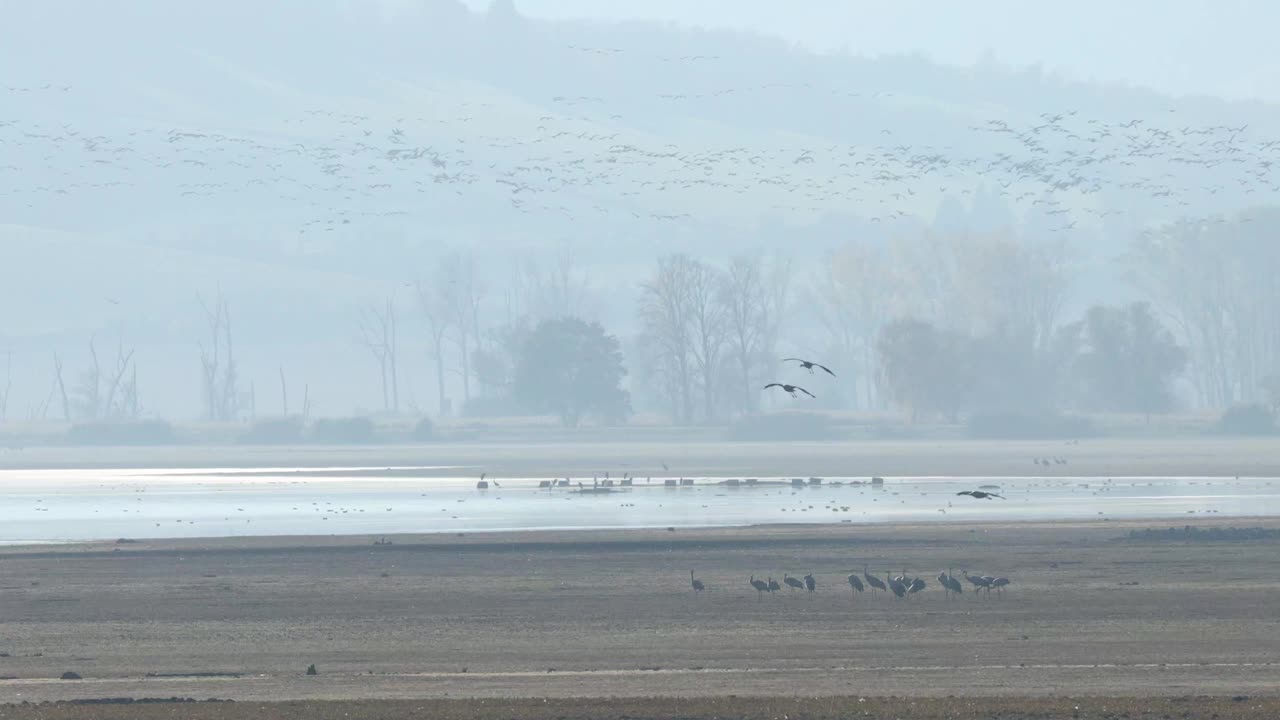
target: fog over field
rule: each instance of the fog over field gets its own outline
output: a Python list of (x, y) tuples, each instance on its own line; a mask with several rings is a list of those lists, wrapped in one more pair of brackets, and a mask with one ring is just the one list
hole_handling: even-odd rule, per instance
[(1280, 4), (1246, 0), (898, 0), (0, 0), (0, 717), (730, 718), (1274, 718), (1280, 705), (1275, 561), (1280, 542), (1280, 80)]
[[(0, 388), (0, 421), (12, 424), (156, 419), (238, 421), (275, 416), (550, 417), (568, 426), (630, 422), (723, 425), (767, 410), (818, 409), (953, 423), (988, 414), (1219, 412), (1257, 403), (1244, 426), (1272, 428), (1266, 408), (1280, 399), (1277, 263), (1280, 58), (1267, 45), (1278, 10), (1251, 2), (1014, 3), (668, 2), (557, 0), (235, 0), (208, 4), (7, 0), (0, 8)], [(817, 360), (835, 373), (811, 375), (787, 357)], [(775, 381), (802, 385), (814, 398), (762, 387)]]

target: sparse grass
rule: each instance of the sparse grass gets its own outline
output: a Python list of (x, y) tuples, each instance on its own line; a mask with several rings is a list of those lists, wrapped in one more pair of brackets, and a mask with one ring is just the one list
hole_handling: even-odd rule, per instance
[(766, 698), (732, 697), (697, 699), (549, 699), (363, 700), (262, 703), (176, 703), (0, 705), (0, 720), (47, 720), (184, 718), (190, 720), (347, 720), (357, 718), (389, 720), (429, 718), (437, 720), (701, 720), (843, 720), (847, 718), (914, 720), (1087, 720), (1116, 719), (1243, 720), (1280, 718), (1280, 697), (1069, 698), (894, 698), (853, 696), (825, 698)]
[(1181, 527), (1173, 527), (1164, 529), (1146, 528), (1132, 530), (1122, 539), (1144, 542), (1237, 542), (1259, 540), (1271, 540), (1280, 539), (1280, 529), (1274, 528), (1250, 527), (1241, 528), (1231, 527), (1214, 527), (1204, 528), (1189, 525)]

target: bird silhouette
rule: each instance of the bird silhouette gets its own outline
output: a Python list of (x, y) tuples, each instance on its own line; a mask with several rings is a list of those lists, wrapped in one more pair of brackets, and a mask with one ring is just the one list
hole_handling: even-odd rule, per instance
[(868, 570), (868, 566), (864, 564), (864, 572), (863, 576), (869, 586), (875, 590), (887, 590), (885, 583), (876, 576), (870, 575)]
[(692, 588), (695, 593), (700, 593), (705, 590), (705, 586), (702, 580), (699, 579), (694, 576), (694, 571), (690, 569), (691, 584)]
[(812, 374), (815, 367), (820, 369), (835, 377), (835, 373), (825, 366), (818, 363), (798, 358), (784, 358), (783, 362), (793, 361), (799, 363), (801, 368), (808, 370)]
[(888, 572), (886, 572), (888, 588), (895, 596), (900, 599), (904, 598), (907, 592), (907, 585), (898, 579), (894, 577)]
[(905, 583), (907, 593), (910, 595), (923, 591), (927, 586), (926, 582), (923, 578), (918, 577), (911, 579), (909, 583)]
[(989, 584), (989, 588), (997, 590), (997, 595), (1001, 597), (1004, 588), (1010, 584), (1009, 578), (1003, 577), (994, 577)]
[(851, 589), (851, 593), (855, 594), (863, 592), (865, 588), (861, 580), (856, 573), (849, 575), (847, 579)]
[(801, 387), (794, 385), (778, 383), (771, 383), (763, 387), (767, 389), (774, 387), (778, 387), (789, 394), (793, 397), (797, 397), (797, 391), (803, 393), (811, 398), (817, 398), (812, 393)]
[(975, 588), (975, 590), (989, 589), (990, 585), (990, 581), (987, 578), (983, 577), (970, 576), (967, 572), (967, 570), (962, 570), (962, 575), (966, 581), (970, 582)]
[(959, 581), (954, 576), (952, 570), (945, 572), (940, 572), (937, 578), (944, 591), (945, 595), (949, 598), (952, 593), (957, 594), (963, 594), (963, 588)]
[(970, 496), (976, 499), (992, 499), (994, 498), (1005, 499), (1004, 496), (995, 493), (977, 490), (973, 490), (971, 491), (961, 491), (956, 493), (956, 495), (966, 496)]

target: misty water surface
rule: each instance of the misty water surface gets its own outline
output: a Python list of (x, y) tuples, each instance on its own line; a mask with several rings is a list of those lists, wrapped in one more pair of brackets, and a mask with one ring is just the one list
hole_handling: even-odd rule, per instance
[[(226, 470), (11, 471), (0, 474), (0, 498), (7, 518), (0, 532), (2, 542), (135, 538), (424, 533), (606, 528), (699, 527), (789, 523), (863, 523), (1164, 518), (1191, 521), (1198, 517), (1280, 516), (1280, 478), (1126, 477), (887, 478), (883, 486), (864, 484), (868, 479), (825, 478), (822, 485), (794, 488), (788, 483), (733, 488), (718, 484), (724, 478), (696, 478), (692, 487), (667, 488), (659, 478), (606, 494), (574, 493), (578, 480), (590, 489), (593, 478), (575, 478), (570, 488), (539, 489), (539, 478), (504, 478), (486, 490), (476, 489), (476, 478), (289, 477), (293, 470)], [(976, 500), (955, 495), (956, 491), (995, 486), (1006, 500)], [(784, 480), (760, 477), (762, 483)]]

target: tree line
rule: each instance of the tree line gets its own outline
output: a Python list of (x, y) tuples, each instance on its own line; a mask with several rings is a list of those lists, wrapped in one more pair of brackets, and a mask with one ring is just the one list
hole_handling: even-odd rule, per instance
[[(1004, 232), (926, 232), (884, 240), (850, 240), (828, 251), (821, 262), (801, 268), (785, 254), (743, 253), (717, 262), (675, 252), (658, 258), (629, 288), (633, 320), (620, 335), (597, 323), (593, 280), (568, 249), (515, 263), (509, 276), (497, 281), (480, 272), (476, 254), (448, 252), (420, 279), (359, 310), (353, 340), (367, 350), (386, 414), (491, 415), (548, 414), (571, 426), (587, 420), (619, 424), (637, 409), (665, 416), (674, 424), (717, 424), (785, 403), (824, 409), (895, 410), (916, 421), (953, 420), (981, 412), (1165, 412), (1182, 404), (1222, 408), (1244, 402), (1280, 405), (1280, 284), (1272, 279), (1280, 248), (1266, 240), (1280, 213), (1268, 210), (1199, 222), (1184, 221), (1144, 232), (1117, 262), (1136, 291), (1132, 302), (1079, 304), (1082, 264), (1069, 243)], [(133, 351), (120, 344), (114, 362), (103, 364), (92, 341), (90, 366), (66, 384), (61, 358), (54, 357), (54, 384), (41, 416), (53, 405), (68, 420), (129, 420), (144, 415)], [(252, 415), (259, 393), (239, 375), (229, 302), (219, 294), (200, 303), (207, 330), (198, 344), (203, 417), (225, 422)], [(817, 400), (792, 401), (762, 394), (765, 383), (798, 379), (778, 362), (787, 353), (819, 358), (840, 376), (818, 388)], [(420, 409), (401, 389), (406, 365), (431, 369), (438, 406)], [(310, 413), (310, 387), (291, 402), (288, 374), (279, 370), (281, 413)], [(405, 355), (402, 345), (408, 336), (427, 347), (426, 357)], [(8, 372), (0, 413), (7, 412)]]
[[(820, 356), (839, 369), (840, 379), (814, 401), (819, 408), (898, 409), (915, 419), (958, 420), (963, 414), (988, 411), (1046, 412), (1070, 410), (1157, 413), (1177, 405), (1175, 384), (1189, 364), (1190, 354), (1150, 302), (1092, 306), (1075, 318), (1064, 318), (1076, 270), (1068, 246), (997, 234), (944, 236), (927, 234), (886, 243), (852, 241), (832, 251), (817, 270), (804, 275), (783, 255), (742, 254), (719, 264), (678, 253), (660, 257), (637, 287), (634, 330), (624, 342), (597, 323), (582, 318), (588, 278), (566, 253), (539, 269), (525, 268), (523, 281), (503, 284), (505, 320), (486, 328), (480, 322), (483, 293), (470, 258), (455, 254), (442, 260), (436, 282), (414, 286), (441, 397), (447, 397), (445, 374), (450, 354), (458, 367), (466, 410), (474, 414), (546, 413), (574, 426), (589, 416), (605, 422), (622, 422), (638, 403), (678, 424), (717, 423), (761, 411), (764, 385), (778, 378), (783, 351)], [(389, 301), (383, 309), (371, 308), (362, 327), (382, 381), (386, 409), (397, 411), (393, 351), (394, 306)]]
[[(416, 332), (426, 339), (442, 415), (550, 414), (573, 426), (588, 418), (620, 423), (637, 407), (664, 415), (674, 424), (718, 423), (762, 410), (762, 386), (780, 377), (779, 358), (788, 352), (820, 357), (839, 369), (840, 381), (823, 388), (813, 406), (826, 409), (899, 410), (914, 420), (957, 420), (966, 414), (985, 412), (1166, 412), (1182, 403), (1221, 408), (1240, 402), (1280, 403), (1280, 316), (1280, 288), (1268, 271), (1280, 257), (1259, 228), (1274, 226), (1280, 215), (1251, 213), (1197, 224), (1182, 222), (1144, 232), (1120, 259), (1137, 299), (1114, 304), (1079, 304), (1080, 259), (1068, 241), (1026, 237), (1010, 232), (927, 232), (885, 240), (850, 240), (828, 252), (817, 268), (800, 268), (784, 254), (742, 253), (719, 263), (676, 252), (657, 259), (634, 288), (634, 323), (619, 337), (591, 319), (591, 279), (570, 251), (518, 264), (509, 279), (486, 287), (471, 253), (445, 254), (427, 279), (412, 284)], [(361, 340), (376, 364), (385, 411), (399, 413), (396, 298), (366, 308), (360, 321)], [(462, 407), (449, 403), (449, 387), (461, 387)]]

